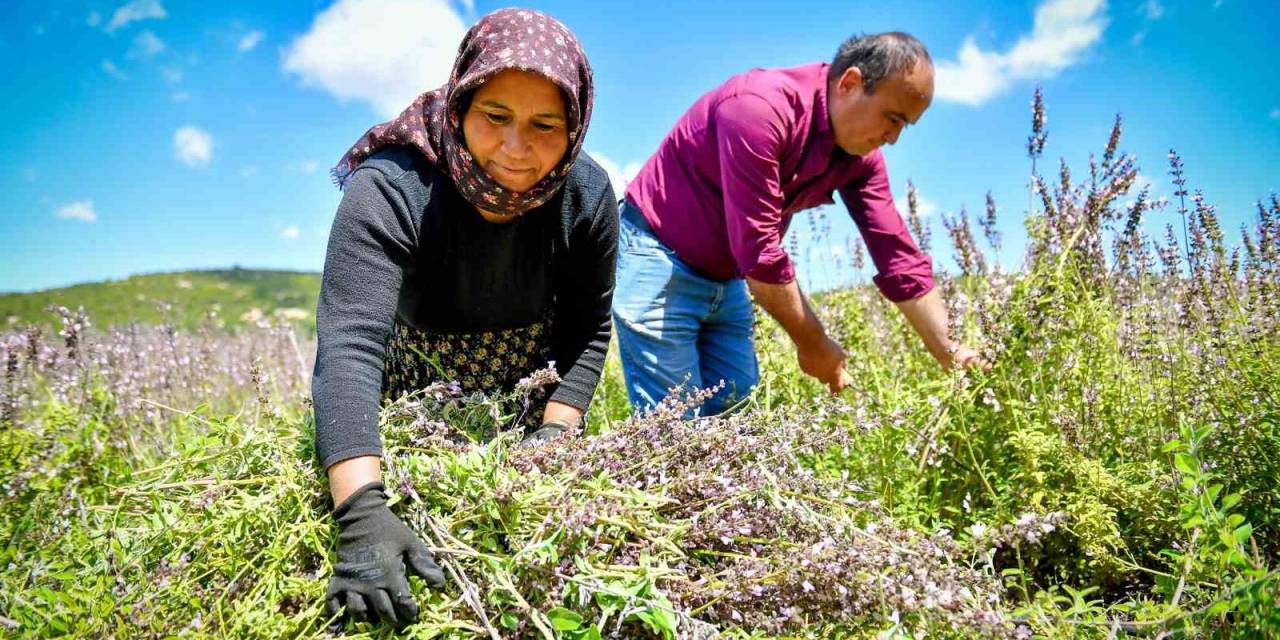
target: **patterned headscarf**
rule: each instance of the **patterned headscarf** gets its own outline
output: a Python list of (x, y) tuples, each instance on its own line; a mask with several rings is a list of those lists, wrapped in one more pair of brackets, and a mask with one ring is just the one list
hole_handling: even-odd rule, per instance
[[(544, 14), (530, 9), (501, 9), (480, 19), (464, 36), (449, 79), (444, 86), (422, 94), (395, 119), (370, 128), (341, 159), (331, 173), (340, 187), (359, 164), (381, 148), (399, 144), (412, 144), (442, 171), (451, 176), (460, 194), (476, 207), (501, 215), (518, 215), (544, 204), (560, 189), (581, 149), (590, 118), (594, 93), (592, 71), (578, 40), (562, 23)], [(561, 160), (547, 175), (526, 192), (514, 192), (500, 185), (478, 164), (466, 148), (462, 130), (462, 108), (469, 94), (499, 73), (511, 68), (540, 74), (556, 84), (566, 96), (569, 148)]]

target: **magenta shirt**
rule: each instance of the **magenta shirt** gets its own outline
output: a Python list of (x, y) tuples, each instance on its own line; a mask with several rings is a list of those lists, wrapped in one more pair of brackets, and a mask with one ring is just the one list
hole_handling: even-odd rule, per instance
[(839, 190), (876, 266), (875, 284), (886, 298), (896, 302), (921, 296), (933, 288), (931, 259), (915, 244), (893, 202), (884, 160), (879, 150), (863, 157), (851, 156), (836, 147), (828, 113), (826, 84), (827, 64), (819, 63), (780, 69), (757, 69), (735, 76), (700, 98), (679, 120), (627, 188), (626, 198), (639, 208), (656, 234), (681, 260), (711, 279), (726, 280), (745, 276), (777, 285), (795, 280), (795, 266), (780, 244), (793, 213), (833, 202), (832, 191)]

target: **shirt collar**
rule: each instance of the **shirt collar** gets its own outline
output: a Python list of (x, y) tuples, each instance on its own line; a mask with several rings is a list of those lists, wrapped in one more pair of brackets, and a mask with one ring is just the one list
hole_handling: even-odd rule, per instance
[(818, 73), (815, 79), (816, 85), (815, 97), (813, 107), (813, 130), (826, 155), (830, 156), (836, 148), (833, 129), (831, 125), (828, 101), (828, 88), (827, 75), (830, 64), (822, 63), (818, 67)]
[(816, 79), (816, 94), (813, 112), (817, 127), (816, 132), (821, 135), (828, 136), (832, 135), (832, 131), (828, 103), (828, 86), (827, 77), (829, 64), (821, 63), (818, 68), (819, 73)]

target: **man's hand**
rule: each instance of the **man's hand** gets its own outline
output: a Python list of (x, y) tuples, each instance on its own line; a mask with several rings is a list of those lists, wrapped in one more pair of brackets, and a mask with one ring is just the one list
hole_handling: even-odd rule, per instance
[(951, 353), (951, 368), (967, 369), (979, 369), (985, 372), (989, 372), (992, 368), (992, 364), (978, 352), (973, 349), (963, 345), (957, 345)]
[(385, 487), (381, 481), (375, 481), (361, 487), (334, 509), (334, 516), (340, 527), (338, 559), (326, 593), (326, 608), (330, 617), (339, 614), (345, 605), (346, 613), (359, 619), (382, 620), (398, 628), (416, 621), (419, 607), (410, 590), (406, 576), (406, 567), (425, 580), (432, 589), (442, 589), (445, 583), (444, 577), (431, 552), (412, 531), (388, 509)]
[(784, 329), (797, 347), (797, 357), (802, 371), (826, 384), (833, 394), (851, 385), (853, 380), (844, 369), (845, 355), (842, 347), (828, 336), (795, 281), (782, 284), (765, 283), (748, 277), (746, 281), (753, 297)]
[(962, 368), (990, 371), (992, 364), (974, 350), (964, 345), (952, 343), (949, 336), (947, 310), (936, 287), (918, 298), (896, 302), (897, 305), (940, 366), (946, 369)]
[(839, 344), (824, 334), (812, 344), (801, 345), (797, 344), (797, 360), (802, 371), (827, 385), (832, 394), (836, 394), (852, 384), (852, 379), (845, 369), (845, 352)]

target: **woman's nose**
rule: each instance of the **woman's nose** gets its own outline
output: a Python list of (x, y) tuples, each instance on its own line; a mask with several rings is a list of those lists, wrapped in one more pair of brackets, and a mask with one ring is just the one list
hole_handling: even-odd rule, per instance
[(529, 148), (528, 139), (518, 126), (506, 127), (503, 137), (503, 152), (514, 159), (526, 155)]

